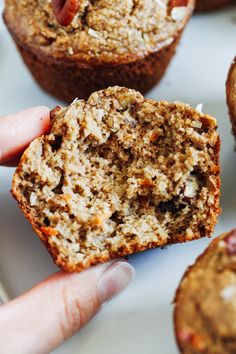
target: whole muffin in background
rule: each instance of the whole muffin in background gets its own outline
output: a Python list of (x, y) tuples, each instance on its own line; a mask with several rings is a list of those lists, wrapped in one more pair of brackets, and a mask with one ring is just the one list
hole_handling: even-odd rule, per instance
[[(46, 91), (60, 99), (71, 102), (75, 97), (87, 98), (93, 91), (115, 85), (125, 86), (136, 89), (144, 93), (153, 87), (162, 77), (174, 53), (182, 32), (194, 8), (195, 0), (99, 0), (95, 1), (87, 0), (77, 1), (78, 5), (75, 15), (70, 23), (71, 14), (62, 20), (63, 26), (58, 23), (50, 0), (5, 0), (4, 20), (26, 64), (37, 81)], [(67, 11), (72, 0), (64, 0)], [(63, 0), (54, 2), (60, 6)]]
[(236, 246), (236, 229), (213, 240), (206, 250), (186, 272), (180, 284), (176, 294), (174, 316), (176, 337), (180, 350), (182, 354), (236, 354)]
[(236, 58), (235, 58), (231, 65), (228, 75), (227, 81), (226, 84), (226, 88), (227, 102), (232, 125), (233, 129), (233, 132), (236, 138)]
[(197, 0), (196, 7), (196, 11), (202, 12), (207, 11), (211, 11), (216, 10), (220, 8), (228, 5), (235, 4), (236, 2), (235, 0)]
[(90, 266), (151, 248), (201, 238), (212, 234), (220, 211), (219, 204), (220, 172), (219, 161), (220, 138), (216, 130), (217, 124), (215, 119), (201, 113), (182, 103), (157, 102), (146, 99), (138, 92), (126, 88), (115, 87), (93, 93), (87, 101), (75, 100), (69, 107), (58, 107), (51, 112), (52, 124), (50, 133), (33, 141), (22, 157), (13, 179), (12, 191), (21, 208), (33, 227), (52, 255), (56, 264), (68, 271), (79, 271)]

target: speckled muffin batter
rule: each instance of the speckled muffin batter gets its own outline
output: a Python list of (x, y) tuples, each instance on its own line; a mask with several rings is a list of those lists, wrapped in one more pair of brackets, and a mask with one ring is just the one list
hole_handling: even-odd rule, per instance
[(193, 10), (195, 0), (85, 0), (81, 0), (78, 10), (69, 26), (61, 26), (57, 21), (52, 8), (52, 2), (47, 0), (5, 0), (4, 19), (25, 61), (35, 78), (45, 89), (56, 96), (65, 100), (71, 100), (77, 97), (86, 97), (94, 90), (117, 84), (138, 89), (144, 92), (161, 78), (174, 52), (181, 33)]
[(236, 229), (215, 239), (203, 254), (199, 257), (194, 265), (188, 269), (181, 282), (176, 294), (175, 303), (175, 327), (177, 340), (182, 354), (236, 354), (236, 246)]
[(220, 143), (215, 119), (199, 112), (182, 103), (157, 102), (146, 99), (138, 92), (124, 88), (115, 87), (93, 93), (87, 101), (77, 99), (68, 108), (58, 107), (52, 111), (52, 125), (50, 134), (35, 140), (25, 152), (14, 176), (12, 191), (21, 208), (53, 256), (56, 263), (67, 271), (78, 271), (95, 264), (150, 248), (210, 236), (216, 223), (219, 212), (219, 153)]

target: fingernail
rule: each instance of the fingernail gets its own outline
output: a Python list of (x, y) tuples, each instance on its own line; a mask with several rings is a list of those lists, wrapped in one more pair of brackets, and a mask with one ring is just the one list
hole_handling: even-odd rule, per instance
[(125, 261), (118, 261), (110, 265), (101, 276), (98, 281), (98, 285), (97, 285), (100, 303), (102, 304), (117, 295), (125, 289), (135, 276), (135, 270), (130, 264)]

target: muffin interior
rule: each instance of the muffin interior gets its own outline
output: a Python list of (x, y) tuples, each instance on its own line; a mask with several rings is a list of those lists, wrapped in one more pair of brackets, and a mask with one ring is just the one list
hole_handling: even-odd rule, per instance
[(66, 108), (57, 107), (52, 113), (52, 128), (50, 134), (35, 140), (23, 156), (15, 176), (13, 192), (47, 242), (59, 251), (58, 256), (75, 265), (81, 262), (85, 265), (93, 258), (105, 260), (124, 253), (130, 253), (151, 247), (206, 236), (211, 233), (215, 223), (218, 204), (218, 154), (216, 150), (219, 144), (219, 140), (214, 119), (199, 113), (186, 105), (178, 103), (156, 102), (144, 99), (142, 95), (132, 90), (120, 88), (110, 88), (91, 95), (88, 101), (77, 100)]

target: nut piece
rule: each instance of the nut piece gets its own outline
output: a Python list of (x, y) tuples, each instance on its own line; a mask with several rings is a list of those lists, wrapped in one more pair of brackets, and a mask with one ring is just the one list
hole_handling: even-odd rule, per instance
[(63, 26), (67, 26), (71, 23), (79, 8), (81, 1), (79, 0), (52, 0), (52, 4), (54, 13), (59, 24)]
[(180, 7), (184, 7), (188, 6), (189, 0), (170, 0), (169, 4), (170, 8)]

